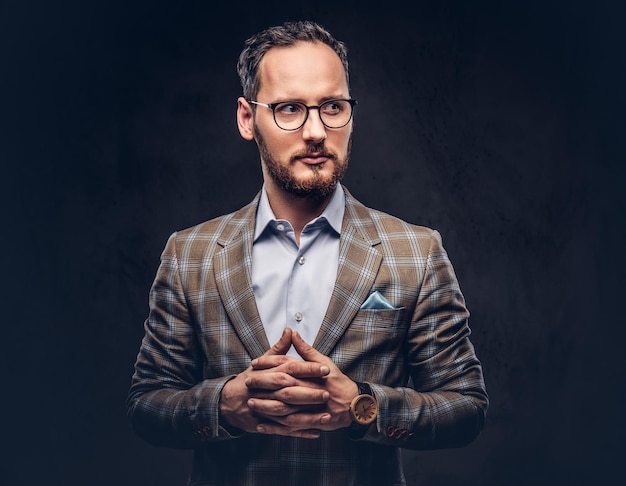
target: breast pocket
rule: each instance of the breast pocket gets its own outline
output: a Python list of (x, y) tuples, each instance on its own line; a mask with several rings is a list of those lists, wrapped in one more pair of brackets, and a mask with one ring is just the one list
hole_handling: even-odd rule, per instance
[(344, 372), (357, 381), (370, 381), (380, 383), (386, 382), (391, 369), (401, 370), (404, 362), (403, 351), (407, 328), (405, 308), (377, 310), (360, 309), (350, 324), (336, 349), (334, 358)]

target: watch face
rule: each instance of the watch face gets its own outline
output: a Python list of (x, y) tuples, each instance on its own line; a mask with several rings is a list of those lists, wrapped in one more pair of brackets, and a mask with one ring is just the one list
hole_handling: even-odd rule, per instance
[(354, 420), (359, 423), (364, 424), (368, 424), (374, 421), (377, 413), (377, 403), (373, 397), (369, 395), (359, 395), (354, 401), (351, 408)]

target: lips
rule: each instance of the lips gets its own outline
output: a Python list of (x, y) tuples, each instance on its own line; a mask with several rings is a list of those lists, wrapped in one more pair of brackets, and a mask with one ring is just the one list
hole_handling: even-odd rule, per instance
[(294, 158), (306, 164), (313, 165), (320, 164), (325, 162), (332, 158), (332, 156), (328, 154), (324, 153), (309, 153), (309, 154), (298, 156)]

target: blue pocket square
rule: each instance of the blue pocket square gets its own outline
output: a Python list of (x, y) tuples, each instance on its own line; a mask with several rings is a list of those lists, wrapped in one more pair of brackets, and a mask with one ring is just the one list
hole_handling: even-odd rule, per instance
[(360, 309), (376, 310), (387, 309), (395, 309), (391, 304), (379, 291), (374, 291), (376, 292), (371, 293), (367, 299), (362, 305)]

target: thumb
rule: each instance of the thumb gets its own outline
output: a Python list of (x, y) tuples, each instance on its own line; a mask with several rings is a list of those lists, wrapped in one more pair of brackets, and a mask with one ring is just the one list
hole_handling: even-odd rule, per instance
[(297, 331), (292, 331), (292, 343), (297, 353), (306, 361), (313, 361), (320, 362), (327, 357), (320, 353), (303, 339)]
[(285, 355), (289, 350), (292, 344), (292, 330), (289, 328), (285, 328), (280, 339), (264, 354), (269, 355)]

